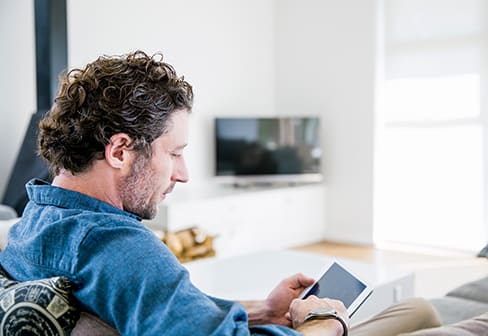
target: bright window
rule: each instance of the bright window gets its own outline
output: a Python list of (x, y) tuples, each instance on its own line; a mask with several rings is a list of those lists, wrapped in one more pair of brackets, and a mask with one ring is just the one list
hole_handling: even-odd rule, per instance
[(379, 99), (377, 120), (375, 188), (375, 239), (376, 243), (393, 242), (474, 251), (481, 249), (486, 244), (487, 232), (486, 162), (487, 157), (486, 120), (486, 72), (488, 67), (485, 1), (479, 0), (384, 0), (381, 33), (383, 43), (381, 53), (383, 64), (379, 88)]

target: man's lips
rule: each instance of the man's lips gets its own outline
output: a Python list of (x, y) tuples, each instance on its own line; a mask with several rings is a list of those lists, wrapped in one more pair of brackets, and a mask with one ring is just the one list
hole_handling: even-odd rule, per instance
[(166, 190), (163, 194), (165, 195), (171, 193), (173, 190), (175, 186), (173, 183), (167, 190), (166, 188)]
[(171, 193), (173, 190), (175, 186), (173, 183), (168, 189), (166, 189), (161, 196), (161, 198), (162, 200), (166, 198), (167, 194)]

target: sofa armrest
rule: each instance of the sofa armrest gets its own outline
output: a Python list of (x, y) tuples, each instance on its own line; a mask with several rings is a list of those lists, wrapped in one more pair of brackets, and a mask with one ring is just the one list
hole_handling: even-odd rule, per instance
[(8, 240), (8, 233), (9, 229), (21, 218), (11, 218), (13, 219), (5, 220), (0, 220), (0, 250), (4, 249), (7, 244)]
[(0, 220), (5, 220), (15, 218), (17, 217), (17, 214), (15, 210), (9, 206), (2, 204), (0, 204)]
[(84, 336), (88, 335), (93, 336), (116, 336), (120, 335), (114, 328), (95, 316), (86, 312), (81, 312), (80, 318), (72, 331), (71, 336)]

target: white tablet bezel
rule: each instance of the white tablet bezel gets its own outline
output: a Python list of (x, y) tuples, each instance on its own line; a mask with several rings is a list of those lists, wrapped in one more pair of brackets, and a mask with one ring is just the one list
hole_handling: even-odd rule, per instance
[[(303, 299), (315, 284), (321, 280), (334, 263), (338, 265), (348, 273), (354, 278), (365, 286), (364, 288), (348, 307), (346, 307), (349, 317), (353, 317), (352, 316), (366, 299), (370, 296), (373, 290), (372, 286), (352, 272), (340, 262), (337, 260), (331, 260), (325, 270), (320, 277), (320, 278), (315, 281), (312, 285), (308, 287), (303, 291), (299, 297), (301, 299)], [(336, 283), (332, 285), (337, 285)]]

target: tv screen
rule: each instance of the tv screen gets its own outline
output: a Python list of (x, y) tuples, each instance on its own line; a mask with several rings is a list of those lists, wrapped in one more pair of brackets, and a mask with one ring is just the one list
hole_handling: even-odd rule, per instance
[(215, 156), (216, 177), (227, 177), (229, 181), (236, 182), (250, 180), (269, 182), (276, 181), (298, 182), (303, 181), (320, 181), (321, 177), (320, 121), (318, 117), (249, 117), (245, 118), (231, 117), (224, 118), (220, 117), (215, 119)]

